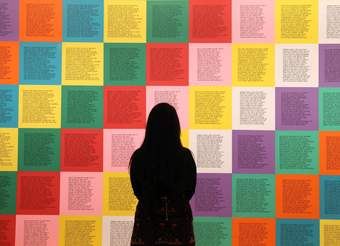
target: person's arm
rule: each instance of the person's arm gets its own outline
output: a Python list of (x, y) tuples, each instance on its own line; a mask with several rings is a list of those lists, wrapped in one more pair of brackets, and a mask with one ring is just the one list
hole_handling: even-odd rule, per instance
[(185, 175), (186, 173), (186, 177), (185, 177), (187, 181), (186, 184), (185, 194), (188, 200), (190, 200), (194, 194), (195, 192), (197, 176), (197, 171), (196, 164), (193, 157), (191, 152), (190, 149), (187, 149), (186, 157), (186, 161), (185, 165), (186, 169)]
[(130, 175), (130, 180), (134, 194), (137, 198), (139, 201), (141, 197), (141, 193), (142, 189), (141, 184), (138, 180), (138, 175), (140, 175), (140, 172), (138, 172), (138, 164), (139, 164), (136, 157), (136, 153), (134, 152), (131, 158)]

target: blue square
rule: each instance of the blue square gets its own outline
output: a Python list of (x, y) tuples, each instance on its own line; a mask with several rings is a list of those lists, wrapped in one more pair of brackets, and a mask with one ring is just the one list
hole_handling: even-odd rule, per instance
[(103, 0), (63, 0), (63, 41), (84, 42), (101, 42), (103, 39)]
[(20, 84), (27, 84), (50, 85), (56, 85), (61, 83), (61, 43), (56, 43), (29, 42), (25, 43), (21, 43), (20, 48)]
[(277, 219), (276, 224), (276, 246), (288, 246), (292, 245), (297, 246), (306, 246), (304, 245), (313, 246), (319, 246), (320, 238), (319, 233), (320, 235), (319, 228), (319, 220), (308, 220), (286, 219)]
[(320, 215), (322, 219), (340, 219), (340, 176), (320, 176)]
[(18, 124), (18, 86), (16, 85), (0, 85), (0, 127), (3, 128), (17, 128)]

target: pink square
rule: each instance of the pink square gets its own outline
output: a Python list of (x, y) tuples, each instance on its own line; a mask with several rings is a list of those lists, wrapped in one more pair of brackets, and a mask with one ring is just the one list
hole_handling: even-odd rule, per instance
[(232, 11), (233, 15), (232, 26), (233, 24), (232, 31), (233, 31), (232, 38), (234, 43), (274, 43), (275, 26), (274, 11), (275, 7), (274, 5), (275, 1), (269, 0), (234, 0), (232, 6)]
[(39, 245), (58, 246), (58, 232), (59, 224), (57, 215), (16, 215), (16, 241), (15, 246), (34, 245)]
[(61, 179), (60, 183), (61, 185), (60, 192), (61, 190), (60, 205), (60, 215), (102, 215), (102, 199), (103, 187), (102, 172), (61, 172)]
[(124, 172), (128, 171), (128, 165), (132, 154), (136, 149), (140, 147), (144, 138), (145, 130), (143, 129), (104, 129), (104, 171), (109, 172)]
[(231, 85), (232, 77), (231, 73), (232, 61), (232, 53), (231, 44), (221, 43), (191, 43), (189, 46), (189, 85), (193, 85), (210, 86), (210, 85), (225, 86)]

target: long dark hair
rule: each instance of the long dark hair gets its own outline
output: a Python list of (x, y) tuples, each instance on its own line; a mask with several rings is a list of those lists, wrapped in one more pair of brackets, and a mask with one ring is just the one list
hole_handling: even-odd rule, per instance
[[(132, 165), (138, 165), (141, 173), (140, 176), (144, 176), (144, 179), (153, 179), (169, 185), (173, 179), (174, 173), (174, 168), (170, 167), (174, 165), (174, 158), (184, 149), (180, 139), (181, 131), (179, 119), (175, 108), (171, 105), (167, 103), (159, 103), (153, 107), (149, 114), (146, 126), (145, 135), (142, 145), (135, 151), (131, 157), (129, 165), (129, 172)], [(136, 157), (138, 151), (138, 161)]]
[(140, 148), (143, 150), (158, 150), (161, 148), (170, 149), (182, 147), (180, 136), (181, 132), (179, 119), (176, 112), (175, 108), (171, 105), (167, 103), (160, 103), (153, 107), (149, 115), (146, 127), (145, 136), (144, 140)]

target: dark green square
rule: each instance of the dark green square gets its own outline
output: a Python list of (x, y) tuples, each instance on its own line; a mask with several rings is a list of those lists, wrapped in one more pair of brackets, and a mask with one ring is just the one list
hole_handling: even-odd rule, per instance
[(26, 171), (60, 171), (60, 129), (19, 129), (19, 170)]
[(188, 0), (161, 1), (159, 0), (149, 0), (147, 7), (147, 38), (148, 42), (164, 42), (168, 43), (173, 42), (187, 42), (188, 40)]
[(63, 128), (103, 128), (103, 86), (62, 86), (62, 118), (61, 120)]
[(17, 176), (16, 172), (0, 172), (0, 214), (16, 214), (16, 189), (17, 183), (16, 176)]
[(135, 85), (141, 86), (145, 85), (146, 81), (146, 48), (145, 44), (138, 44), (132, 43), (122, 44), (104, 43), (104, 83), (106, 85), (120, 85), (124, 86)]

